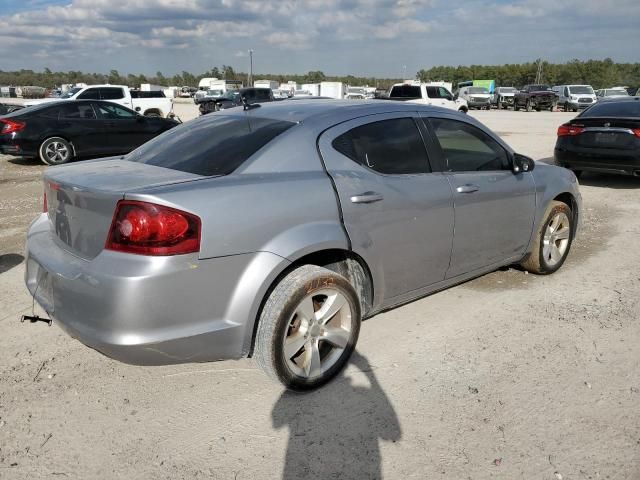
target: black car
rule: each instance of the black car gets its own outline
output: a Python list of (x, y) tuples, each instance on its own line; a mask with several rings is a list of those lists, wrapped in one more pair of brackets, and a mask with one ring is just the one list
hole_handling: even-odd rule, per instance
[(640, 97), (607, 102), (599, 102), (584, 111), (574, 119), (558, 128), (558, 135), (554, 153), (555, 159), (558, 164), (574, 171), (577, 176), (584, 171), (640, 176)]
[(271, 88), (259, 88), (249, 87), (234, 91), (230, 91), (218, 98), (206, 98), (198, 101), (199, 105), (199, 110), (202, 115), (216, 111), (241, 106), (245, 104), (248, 105), (271, 102), (275, 101)]
[(26, 157), (39, 157), (45, 164), (52, 165), (62, 164), (74, 159), (125, 154), (165, 131), (179, 124), (172, 119), (144, 117), (129, 109), (115, 103), (96, 100), (72, 100), (68, 101), (58, 101), (30, 107), (0, 117), (0, 153)]
[(24, 106), (15, 104), (12, 104), (0, 103), (0, 115), (5, 115), (24, 108)]

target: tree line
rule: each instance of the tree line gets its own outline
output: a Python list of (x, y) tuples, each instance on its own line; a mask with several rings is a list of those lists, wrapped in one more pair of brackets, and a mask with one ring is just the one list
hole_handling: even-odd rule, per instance
[[(201, 78), (210, 77), (231, 80), (242, 80), (246, 85), (249, 75), (245, 72), (237, 72), (230, 66), (224, 64), (221, 68), (215, 67), (198, 75), (186, 71), (170, 76), (166, 76), (158, 70), (155, 75), (133, 74), (122, 74), (115, 70), (111, 70), (108, 74), (102, 73), (84, 73), (80, 71), (55, 72), (46, 67), (42, 72), (24, 69), (17, 71), (0, 71), (0, 85), (7, 86), (40, 86), (50, 89), (65, 84), (85, 83), (90, 84), (108, 84), (126, 85), (130, 87), (138, 87), (143, 83), (165, 86), (197, 86)], [(326, 75), (321, 71), (311, 71), (305, 74), (275, 74), (253, 73), (253, 80), (261, 79), (272, 80), (282, 83), (289, 81), (294, 81), (299, 84), (306, 83), (318, 83), (324, 81), (340, 81), (350, 85), (366, 85), (387, 88), (401, 79), (383, 79), (372, 77), (359, 77), (351, 75), (343, 76), (334, 76)]]
[[(538, 60), (527, 63), (490, 66), (482, 65), (458, 66), (438, 66), (418, 71), (415, 78), (421, 81), (443, 81), (452, 82), (455, 86), (458, 82), (476, 79), (494, 79), (499, 86), (513, 86), (518, 87), (535, 82), (539, 67), (541, 63), (541, 82), (552, 85), (571, 84), (589, 84), (596, 88), (616, 86), (640, 86), (640, 63), (615, 63), (610, 57), (603, 60), (573, 60), (560, 65)], [(41, 72), (26, 69), (10, 72), (0, 70), (0, 85), (19, 86), (31, 85), (52, 88), (65, 84), (85, 83), (90, 84), (119, 84), (137, 88), (143, 83), (148, 83), (167, 86), (197, 86), (200, 78), (209, 77), (247, 82), (249, 75), (245, 72), (236, 72), (231, 66), (223, 65), (197, 75), (185, 71), (168, 77), (158, 70), (155, 75), (133, 74), (122, 74), (113, 69), (108, 73), (85, 73), (80, 71), (56, 72), (46, 68)], [(299, 84), (326, 81), (338, 81), (351, 85), (366, 85), (386, 89), (403, 79), (396, 78), (361, 77), (352, 75), (342, 76), (325, 75), (322, 71), (310, 71), (305, 74), (274, 74), (256, 73), (252, 75), (254, 79), (274, 80), (279, 82), (294, 81)]]
[(589, 60), (585, 61), (575, 60), (560, 64), (555, 64), (539, 60), (534, 62), (519, 64), (509, 64), (493, 66), (478, 65), (464, 66), (439, 66), (420, 70), (417, 74), (417, 78), (422, 81), (436, 81), (440, 80), (451, 82), (455, 85), (459, 82), (477, 79), (490, 79), (495, 80), (497, 86), (506, 86), (521, 87), (525, 85), (535, 83), (539, 67), (541, 63), (541, 83), (552, 85), (577, 84), (587, 84), (596, 89), (617, 86), (640, 86), (640, 63), (615, 63), (610, 57), (603, 60)]

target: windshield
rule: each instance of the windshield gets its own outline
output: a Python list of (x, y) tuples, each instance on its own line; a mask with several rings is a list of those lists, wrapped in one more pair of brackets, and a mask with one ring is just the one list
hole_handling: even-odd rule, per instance
[(59, 97), (60, 99), (70, 98), (77, 93), (83, 89), (78, 87), (77, 87), (71, 89)]
[(547, 85), (534, 85), (530, 87), (530, 91), (548, 91), (552, 89)]
[(469, 88), (468, 92), (472, 94), (489, 94), (489, 92), (487, 88), (481, 87), (473, 87)]
[(593, 95), (594, 93), (592, 87), (588, 86), (573, 86), (568, 88), (571, 94), (584, 94)]
[(206, 91), (206, 96), (215, 97), (219, 97), (223, 95), (223, 90), (219, 89), (211, 89)]

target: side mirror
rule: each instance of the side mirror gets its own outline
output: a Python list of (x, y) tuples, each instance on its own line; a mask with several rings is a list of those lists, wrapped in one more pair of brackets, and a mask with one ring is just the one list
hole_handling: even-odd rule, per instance
[(516, 153), (515, 153), (513, 157), (512, 164), (512, 169), (515, 174), (528, 172), (533, 170), (535, 168), (535, 164), (534, 160), (529, 157)]

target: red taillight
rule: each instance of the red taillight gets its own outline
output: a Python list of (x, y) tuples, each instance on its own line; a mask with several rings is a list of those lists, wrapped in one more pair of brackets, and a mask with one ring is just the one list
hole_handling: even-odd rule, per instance
[(200, 248), (201, 221), (199, 217), (173, 208), (141, 201), (123, 201), (118, 202), (105, 247), (109, 250), (145, 255), (158, 256), (174, 255), (198, 252)]
[(0, 125), (2, 125), (2, 129), (0, 130), (0, 134), (7, 134), (17, 132), (25, 128), (26, 124), (25, 122), (18, 121), (6, 119), (0, 119)]
[(569, 124), (564, 124), (559, 127), (557, 131), (557, 137), (570, 136), (575, 136), (579, 135), (584, 131), (584, 127), (580, 126), (577, 126)]
[(636, 137), (640, 138), (640, 128), (636, 128), (638, 129), (633, 129), (633, 132)]

